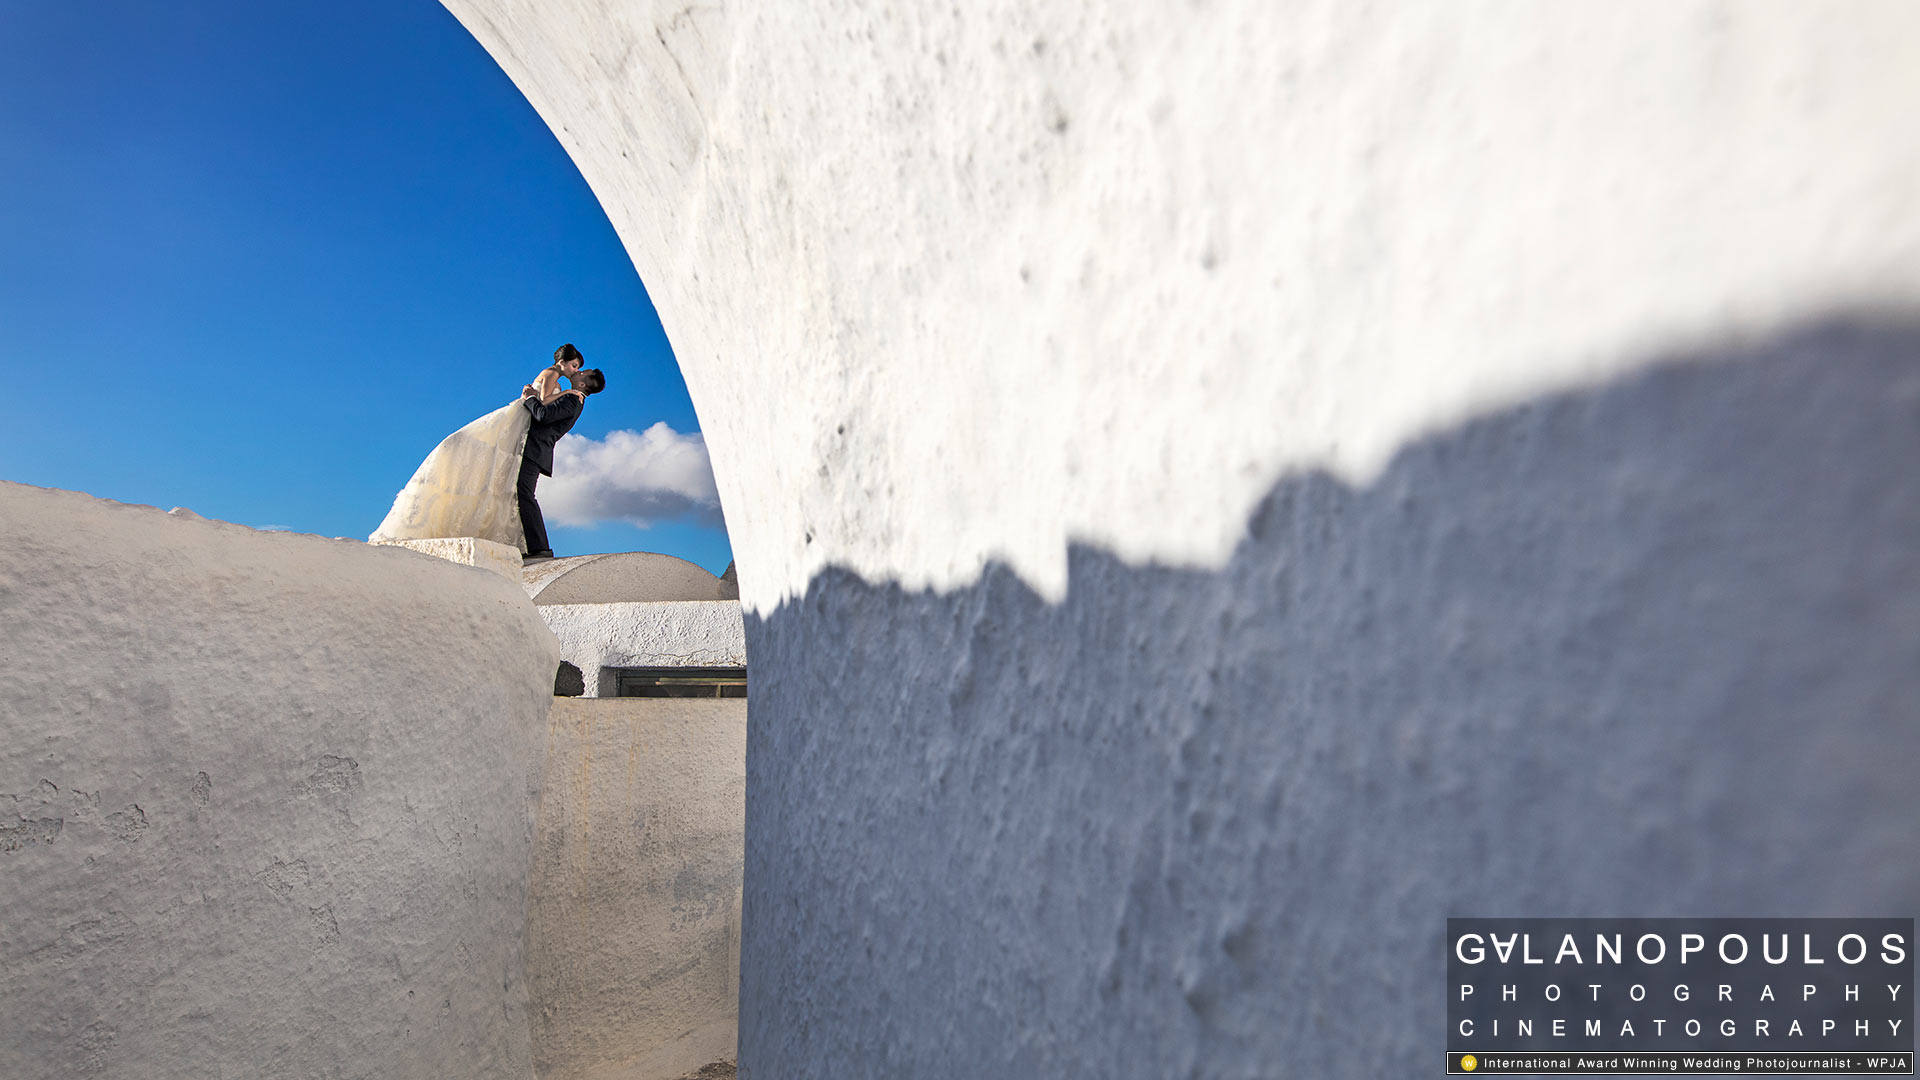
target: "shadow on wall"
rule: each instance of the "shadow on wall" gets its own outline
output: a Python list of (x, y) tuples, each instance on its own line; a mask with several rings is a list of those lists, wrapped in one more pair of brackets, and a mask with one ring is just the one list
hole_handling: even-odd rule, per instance
[(1412, 445), (1365, 491), (1316, 474), (1281, 481), (1257, 511), (1231, 564), (1215, 573), (1125, 565), (1099, 550), (1074, 549), (1067, 601), (1049, 607), (1003, 567), (945, 597), (873, 585), (839, 569), (820, 574), (802, 600), (746, 623), (753, 668), (740, 1046), (742, 1076), (1271, 1076), (1376, 1077), (1436, 1070), (1444, 1047), (1444, 919), (1450, 915), (1876, 915), (1920, 910), (1920, 797), (1909, 768), (1920, 755), (1920, 322), (1841, 318), (1719, 354), (1680, 357), (1615, 384), (1538, 401)]

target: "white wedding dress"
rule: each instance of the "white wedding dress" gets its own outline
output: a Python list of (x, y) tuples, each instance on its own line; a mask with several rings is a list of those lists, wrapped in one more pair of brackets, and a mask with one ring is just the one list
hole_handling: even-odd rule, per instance
[(461, 537), (478, 537), (524, 550), (523, 534), (515, 493), (524, 444), (531, 420), (528, 410), (517, 401), (469, 423), (443, 440), (426, 458), (394, 501), (392, 508), (368, 542)]

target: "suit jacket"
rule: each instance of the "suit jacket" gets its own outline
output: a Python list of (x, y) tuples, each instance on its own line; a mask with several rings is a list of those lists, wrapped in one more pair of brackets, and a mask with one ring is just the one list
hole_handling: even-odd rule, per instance
[(544, 476), (552, 476), (553, 449), (556, 442), (571, 429), (583, 410), (583, 401), (578, 395), (566, 393), (550, 404), (543, 405), (533, 396), (522, 397), (522, 404), (531, 414), (532, 420), (523, 450), (523, 458), (533, 463)]

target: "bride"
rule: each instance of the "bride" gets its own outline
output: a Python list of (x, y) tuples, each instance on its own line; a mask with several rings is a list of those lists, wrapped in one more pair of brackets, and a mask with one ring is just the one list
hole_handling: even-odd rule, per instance
[[(531, 416), (518, 400), (471, 422), (447, 437), (425, 458), (368, 542), (459, 537), (478, 537), (524, 550), (524, 539), (516, 497), (516, 484)], [(576, 375), (583, 362), (578, 351), (566, 344), (555, 352), (555, 364), (543, 370), (521, 393), (536, 395), (542, 404), (550, 404), (564, 394), (582, 392), (559, 389), (559, 377)]]

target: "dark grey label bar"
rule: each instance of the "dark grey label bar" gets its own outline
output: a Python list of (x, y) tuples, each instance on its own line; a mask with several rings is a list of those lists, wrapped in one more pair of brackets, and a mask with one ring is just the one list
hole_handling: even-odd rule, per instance
[(1913, 1075), (1912, 1053), (1906, 1051), (1885, 1053), (1615, 1053), (1542, 1052), (1473, 1054), (1449, 1053), (1447, 1075), (1638, 1075), (1645, 1074), (1832, 1075)]

